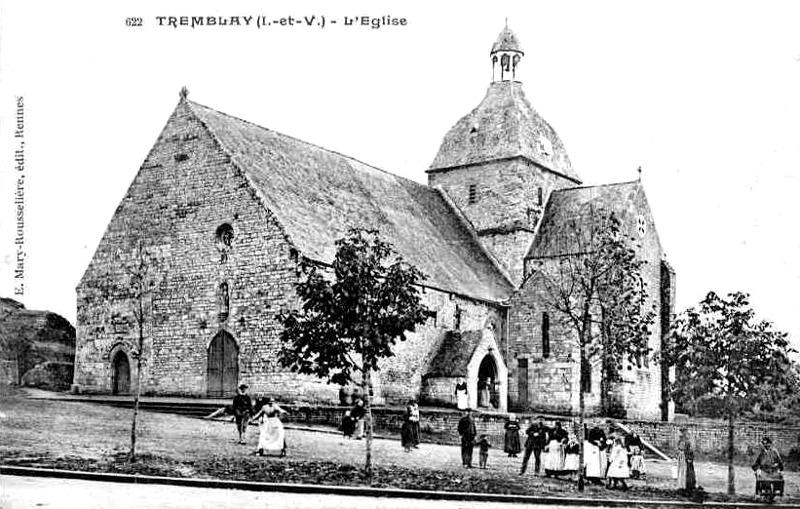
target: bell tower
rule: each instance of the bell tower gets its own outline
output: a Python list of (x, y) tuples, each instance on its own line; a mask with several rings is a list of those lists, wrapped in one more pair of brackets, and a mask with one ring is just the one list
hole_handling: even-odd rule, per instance
[(564, 146), (553, 128), (534, 110), (525, 96), (520, 79), (520, 65), (524, 53), (515, 33), (506, 25), (491, 48), (492, 80), (482, 102), (453, 126), (443, 139), (438, 153), (427, 172), (429, 185), (441, 189), (473, 226), (484, 248), (494, 255), (517, 285), (522, 282), (524, 260), (551, 190), (580, 185), (580, 179), (572, 168)]
[(515, 34), (506, 25), (494, 44), (490, 53), (493, 73), (492, 82), (505, 81), (520, 81), (518, 78), (518, 68), (524, 53), (521, 49), (519, 43)]

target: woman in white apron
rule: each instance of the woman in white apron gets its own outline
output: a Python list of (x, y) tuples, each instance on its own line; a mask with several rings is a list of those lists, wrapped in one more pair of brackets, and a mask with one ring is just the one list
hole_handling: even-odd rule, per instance
[(458, 383), (455, 388), (455, 393), (457, 404), (457, 408), (460, 410), (465, 410), (469, 406), (468, 397), (468, 387), (464, 379), (460, 378)]
[(257, 454), (262, 455), (266, 455), (270, 453), (278, 453), (283, 458), (286, 454), (286, 448), (285, 433), (279, 415), (288, 413), (276, 404), (273, 398), (269, 398), (266, 404), (253, 416), (252, 421), (260, 421), (261, 428), (257, 450)]

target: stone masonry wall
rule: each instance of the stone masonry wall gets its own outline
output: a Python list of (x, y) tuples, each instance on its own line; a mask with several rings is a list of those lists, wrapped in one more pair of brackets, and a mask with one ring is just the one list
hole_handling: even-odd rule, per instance
[[(277, 218), (264, 208), (245, 178), (183, 102), (176, 109), (117, 210), (78, 289), (78, 340), (75, 382), (86, 392), (110, 392), (113, 354), (120, 350), (129, 354), (134, 383), (137, 328), (131, 316), (131, 303), (106, 292), (108, 280), (123, 281), (122, 260), (131, 259), (133, 229), (144, 231), (143, 241), (159, 257), (158, 289), (150, 304), (153, 318), (146, 327), (142, 387), (143, 393), (205, 396), (207, 388), (208, 347), (216, 334), (223, 330), (231, 334), (239, 347), (239, 381), (249, 383), (253, 392), (276, 395), (293, 400), (328, 403), (337, 401), (339, 388), (318, 379), (290, 373), (278, 364), (280, 326), (274, 318), (279, 311), (299, 305), (294, 292), (297, 254), (283, 234)], [(447, 329), (454, 328), (458, 308), (462, 330), (481, 329), (489, 322), (500, 324), (500, 312), (492, 305), (432, 289), (423, 290), (423, 300), (436, 315), (397, 345), (395, 356), (385, 361), (375, 389), (380, 401), (402, 402), (419, 397), (421, 380)], [(230, 247), (217, 236), (217, 229), (226, 223), (234, 230)], [(221, 283), (228, 284), (229, 309), (222, 310)]]
[[(512, 275), (512, 280), (518, 285), (522, 280), (521, 263), (530, 245), (532, 235), (551, 190), (574, 185), (574, 183), (521, 158), (495, 161), (429, 173), (429, 186), (441, 187), (471, 222), (481, 238), (483, 246), (492, 251), (499, 261)], [(470, 203), (470, 188), (475, 185), (474, 203)], [(526, 230), (527, 235), (518, 236), (514, 233), (521, 229)], [(510, 235), (512, 240), (501, 240)], [(538, 199), (541, 187), (541, 201)]]
[[(262, 206), (244, 177), (183, 102), (173, 113), (117, 210), (78, 289), (78, 340), (75, 382), (88, 391), (110, 391), (112, 350), (134, 351), (138, 328), (131, 316), (131, 303), (108, 294), (107, 280), (123, 281), (122, 261), (132, 257), (135, 231), (141, 231), (144, 244), (158, 256), (157, 290), (148, 304), (151, 318), (146, 327), (142, 387), (143, 393), (205, 395), (209, 343), (221, 329), (231, 334), (239, 347), (239, 379), (259, 392), (289, 394), (301, 397), (311, 392), (331, 393), (330, 400), (335, 400), (335, 391), (321, 383), (283, 371), (276, 363), (279, 327), (273, 316), (280, 310), (294, 305), (295, 255), (274, 216)], [(233, 239), (229, 248), (217, 237), (217, 228), (225, 222), (233, 227)], [(229, 308), (225, 314), (221, 308), (220, 284), (224, 282), (229, 286)]]
[(496, 306), (471, 299), (428, 288), (423, 293), (423, 302), (435, 315), (422, 325), (413, 333), (408, 333), (406, 341), (399, 343), (394, 356), (384, 361), (381, 366), (381, 378), (383, 395), (388, 404), (404, 404), (410, 399), (419, 400), (421, 396), (422, 380), (439, 348), (447, 331), (456, 328), (456, 310), (460, 311), (460, 322), (459, 326), (461, 330), (482, 330), (490, 323), (495, 324), (495, 330), (500, 332), (501, 312)]
[[(576, 333), (554, 312), (549, 312), (550, 357), (544, 358), (542, 350), (542, 317), (546, 310), (544, 289), (535, 274), (526, 280), (510, 302), (509, 321), (509, 336), (511, 344), (509, 391), (511, 408), (518, 408), (520, 404), (519, 389), (519, 360), (526, 359), (528, 363), (528, 409), (559, 412), (576, 412), (578, 405), (577, 393), (580, 373), (578, 361)], [(663, 255), (645, 197), (640, 187), (638, 194), (623, 213), (623, 234), (631, 239), (641, 259), (645, 261), (643, 273), (648, 293), (646, 307), (655, 311), (656, 319), (651, 327), (648, 344), (653, 352), (658, 352), (661, 344), (661, 259)], [(629, 418), (648, 419), (661, 419), (661, 367), (647, 358), (638, 364), (624, 363), (621, 383), (612, 389), (615, 398), (620, 400)], [(591, 392), (584, 393), (586, 410), (590, 413), (600, 412), (600, 385), (601, 371), (598, 359), (592, 362)], [(553, 261), (545, 260), (534, 267), (531, 260), (525, 273), (532, 273), (536, 270), (553, 270)], [(645, 221), (645, 236), (639, 236), (637, 228), (637, 218), (641, 213)]]

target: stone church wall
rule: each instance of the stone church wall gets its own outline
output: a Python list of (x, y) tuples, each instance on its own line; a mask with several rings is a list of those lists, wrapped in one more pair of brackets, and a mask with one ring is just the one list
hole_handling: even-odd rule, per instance
[[(574, 185), (571, 181), (543, 169), (537, 165), (522, 158), (496, 161), (444, 170), (439, 170), (429, 173), (429, 186), (442, 188), (451, 200), (468, 218), (478, 233), (485, 248), (489, 249), (509, 272), (517, 285), (522, 281), (522, 262), (532, 239), (533, 233), (551, 190)], [(470, 188), (474, 185), (474, 199), (470, 201)]]
[[(546, 357), (543, 352), (542, 323), (545, 297), (542, 286), (533, 275), (512, 298), (509, 314), (509, 335), (511, 343), (509, 363), (509, 407), (556, 412), (576, 412), (578, 407), (578, 388), (580, 373), (578, 358), (576, 333), (553, 312), (549, 312), (550, 355)], [(645, 307), (654, 311), (656, 318), (651, 327), (648, 345), (652, 354), (660, 349), (662, 333), (661, 307), (662, 293), (662, 252), (655, 230), (653, 219), (641, 189), (638, 194), (628, 205), (628, 209), (623, 214), (624, 220), (623, 229), (635, 245), (641, 259), (645, 261), (642, 271), (647, 287), (648, 297)], [(623, 362), (622, 382), (611, 389), (613, 399), (620, 402), (628, 419), (661, 419), (662, 384), (661, 367), (651, 360), (643, 358), (640, 363)], [(600, 388), (601, 370), (598, 359), (592, 362), (591, 391), (584, 393), (585, 407), (589, 414), (601, 412)], [(637, 215), (643, 214), (646, 225), (643, 238), (637, 231)], [(520, 361), (527, 362), (527, 384), (518, 378), (521, 372)], [(527, 406), (520, 396), (520, 387), (527, 387), (529, 392)], [(542, 266), (545, 271), (551, 262), (547, 261)]]
[[(382, 366), (382, 390), (387, 404), (404, 404), (410, 399), (418, 400), (423, 397), (450, 401), (449, 394), (454, 391), (455, 382), (451, 385), (443, 383), (434, 388), (426, 388), (426, 393), (422, 395), (423, 376), (427, 371), (442, 342), (447, 331), (458, 328), (462, 330), (482, 330), (492, 323), (496, 331), (501, 331), (501, 311), (494, 305), (433, 289), (426, 289), (422, 300), (433, 314), (426, 323), (421, 326), (415, 332), (407, 334), (407, 340), (399, 344), (395, 355), (385, 361)], [(457, 312), (460, 316), (460, 324), (457, 318)]]

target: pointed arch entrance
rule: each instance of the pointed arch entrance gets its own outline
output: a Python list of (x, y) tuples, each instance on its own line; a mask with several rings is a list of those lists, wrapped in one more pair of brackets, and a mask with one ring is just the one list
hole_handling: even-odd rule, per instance
[(478, 393), (478, 408), (497, 408), (499, 405), (498, 389), (499, 385), (497, 365), (491, 353), (487, 353), (482, 359), (478, 369), (477, 385)]
[(130, 392), (130, 383), (131, 379), (130, 364), (127, 353), (119, 349), (114, 356), (112, 362), (112, 394), (126, 394)]
[(212, 397), (227, 397), (235, 394), (238, 381), (238, 359), (239, 349), (232, 335), (226, 331), (221, 330), (214, 337), (210, 343), (208, 349), (207, 374), (207, 396)]

